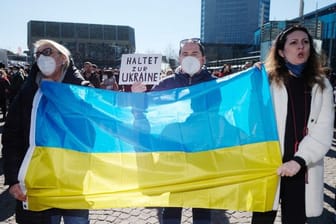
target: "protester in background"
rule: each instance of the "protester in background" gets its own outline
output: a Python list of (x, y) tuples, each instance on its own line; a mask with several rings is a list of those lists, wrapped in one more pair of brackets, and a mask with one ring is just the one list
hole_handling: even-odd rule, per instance
[(231, 74), (232, 72), (231, 65), (229, 64), (224, 64), (221, 70), (221, 77), (223, 77)]
[[(314, 48), (313, 40), (307, 29), (301, 26), (292, 26), (281, 32), (276, 39), (265, 64), (269, 77), (274, 105), (279, 137), (283, 158), (283, 164), (278, 168), (277, 172), (281, 179), (279, 194), (276, 203), (280, 197), (282, 224), (306, 224), (306, 217), (320, 216), (323, 209), (323, 159), (331, 145), (333, 130), (334, 113), (332, 88), (328, 81), (320, 72), (319, 58)], [(252, 224), (270, 224), (274, 223), (277, 211), (253, 212)]]
[[(94, 86), (97, 88), (101, 87), (100, 86), (101, 81), (102, 83), (102, 69), (99, 68), (96, 64), (92, 64), (92, 71), (93, 81), (96, 85)], [(96, 86), (97, 84), (97, 87)]]
[(252, 62), (250, 61), (246, 61), (244, 65), (243, 66), (242, 70), (245, 70), (253, 66)]
[(15, 65), (12, 69), (12, 74), (10, 78), (10, 83), (11, 83), (10, 87), (9, 96), (9, 103), (11, 103), (14, 99), (15, 95), (16, 96), (20, 89), (25, 79), (25, 77), (23, 71), (18, 67), (20, 66)]
[(76, 223), (81, 224), (85, 224), (89, 223), (88, 216), (88, 210), (72, 210), (54, 209), (39, 212), (24, 210), (22, 202), (26, 201), (26, 196), (18, 181), (18, 174), (21, 165), (29, 146), (30, 126), (30, 122), (33, 101), (35, 94), (38, 90), (42, 80), (46, 80), (80, 85), (88, 85), (89, 83), (83, 78), (78, 70), (74, 66), (70, 58), (70, 52), (62, 45), (50, 40), (43, 39), (35, 42), (35, 51), (36, 63), (32, 66), (29, 77), (13, 102), (10, 106), (2, 137), (2, 149), (4, 164), (5, 184), (10, 186), (9, 191), (12, 196), (17, 199), (16, 214), (15, 214), (17, 223), (22, 224), (42, 224), (46, 223), (50, 224), (59, 224), (63, 215), (64, 224), (71, 224)]
[[(215, 79), (211, 75), (206, 69), (202, 68), (206, 61), (205, 57), (204, 46), (200, 43), (200, 39), (196, 38), (182, 40), (180, 43), (179, 58), (179, 62), (181, 67), (175, 71), (176, 73), (172, 75), (168, 76), (164, 79), (157, 85), (153, 87), (151, 91), (157, 91), (188, 86), (212, 80)], [(182, 208), (171, 207), (169, 208), (164, 208), (162, 214), (162, 224), (177, 224), (181, 223)], [(211, 209), (193, 208), (192, 211), (194, 224), (211, 224)], [(136, 83), (131, 86), (132, 92), (143, 92), (147, 90), (146, 86), (140, 83)]]
[(91, 70), (93, 74), (98, 72), (98, 70), (99, 70), (97, 65), (96, 64), (92, 64), (91, 67), (92, 69)]
[(27, 77), (30, 72), (30, 65), (29, 64), (25, 64), (24, 69), (24, 71), (26, 75)]
[(101, 83), (100, 79), (95, 71), (96, 71), (97, 67), (97, 66), (88, 61), (84, 63), (83, 70), (82, 74), (85, 80), (89, 81), (93, 87), (94, 86), (96, 88), (100, 88), (100, 83)]
[(10, 87), (10, 82), (7, 76), (7, 74), (4, 69), (0, 69), (0, 107), (2, 114), (3, 115), (1, 120), (0, 121), (5, 121), (6, 116), (7, 112), (7, 100)]
[(88, 61), (86, 62), (84, 62), (82, 70), (82, 74), (83, 76), (86, 80), (90, 77), (92, 70), (92, 63)]
[(104, 77), (102, 83), (100, 84), (100, 88), (110, 90), (118, 91), (119, 89), (119, 87), (115, 76), (113, 70), (109, 69), (105, 70), (104, 69), (103, 76)]

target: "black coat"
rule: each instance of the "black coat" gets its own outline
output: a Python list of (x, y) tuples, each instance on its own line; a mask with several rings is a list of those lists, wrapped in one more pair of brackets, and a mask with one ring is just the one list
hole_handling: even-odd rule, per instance
[[(40, 74), (37, 64), (35, 63), (32, 67), (28, 77), (24, 83), (21, 89), (10, 106), (2, 135), (2, 144), (3, 146), (2, 151), (4, 162), (5, 185), (13, 185), (18, 183), (18, 175), (20, 167), (29, 146), (29, 141), (32, 105), (35, 94), (38, 89), (37, 78)], [(41, 220), (42, 214), (41, 212), (22, 211), (22, 203), (18, 203), (16, 213), (17, 222), (22, 223), (40, 223), (35, 220)], [(78, 69), (74, 67), (72, 61), (67, 70), (62, 82), (65, 83), (80, 85), (87, 85), (88, 83), (81, 75)]]

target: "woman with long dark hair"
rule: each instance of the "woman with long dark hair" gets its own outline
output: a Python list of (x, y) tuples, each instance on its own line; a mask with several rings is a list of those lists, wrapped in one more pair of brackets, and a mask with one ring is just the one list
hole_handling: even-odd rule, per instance
[(277, 202), (281, 204), (282, 224), (305, 224), (307, 217), (319, 216), (323, 209), (323, 159), (331, 145), (333, 133), (334, 110), (333, 103), (333, 92), (329, 81), (322, 74), (318, 55), (314, 47), (312, 37), (306, 28), (301, 26), (291, 26), (280, 33), (277, 37), (266, 61), (265, 66), (269, 76), (277, 123), (279, 137), (283, 158), (283, 164), (276, 170), (281, 178), (280, 186), (275, 203), (274, 211), (253, 213), (252, 224), (273, 224), (276, 217)]

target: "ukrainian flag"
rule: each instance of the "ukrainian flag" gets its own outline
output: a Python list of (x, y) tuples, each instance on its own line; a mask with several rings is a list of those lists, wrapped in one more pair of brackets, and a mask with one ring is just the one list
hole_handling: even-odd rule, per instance
[(188, 87), (148, 93), (133, 93), (117, 92), (45, 81), (35, 96), (32, 114), (31, 127), (30, 146), (19, 174), (22, 186), (27, 192), (27, 210), (42, 210), (50, 208), (79, 209), (98, 209), (107, 208), (159, 206), (168, 207), (191, 207), (253, 211), (272, 210), (279, 180), (275, 172), (281, 163), (281, 157), (274, 114), (266, 72), (254, 68), (227, 78), (223, 78)]

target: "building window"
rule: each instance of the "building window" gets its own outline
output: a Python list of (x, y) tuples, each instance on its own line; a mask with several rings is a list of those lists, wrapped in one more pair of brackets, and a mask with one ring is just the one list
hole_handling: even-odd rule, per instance
[(80, 38), (84, 39), (88, 39), (89, 37), (89, 33), (88, 24), (76, 24), (75, 28), (77, 37)]
[(60, 30), (59, 26), (60, 27), (58, 23), (46, 23), (46, 36), (49, 37), (59, 38), (60, 36)]
[(101, 25), (90, 25), (89, 30), (90, 28), (90, 39), (103, 39), (103, 28), (102, 30), (103, 26)]
[(67, 38), (74, 38), (75, 36), (74, 28), (74, 24), (70, 23), (62, 23), (61, 25), (61, 29), (62, 37)]
[(30, 27), (31, 29), (31, 36), (41, 36), (39, 37), (44, 36), (44, 22), (32, 22)]
[(116, 38), (116, 27), (114, 26), (105, 26), (104, 29), (104, 39), (107, 40), (115, 40)]
[(127, 28), (128, 27), (120, 27), (118, 30), (118, 40), (122, 40), (120, 41), (126, 40), (124, 41), (129, 40), (129, 32)]

